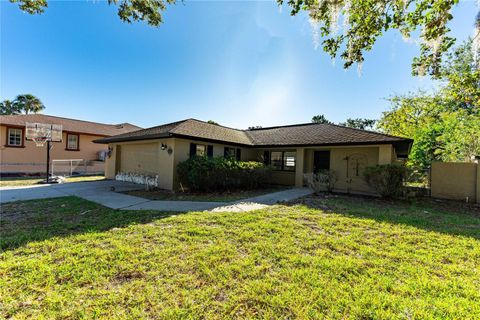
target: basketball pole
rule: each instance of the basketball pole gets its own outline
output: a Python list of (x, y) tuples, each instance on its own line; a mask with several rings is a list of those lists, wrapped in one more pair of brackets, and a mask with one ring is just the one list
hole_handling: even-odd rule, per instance
[(46, 183), (48, 184), (50, 180), (49, 178), (50, 174), (50, 151), (51, 147), (50, 142), (51, 144), (50, 140), (47, 140), (47, 158), (46, 175)]

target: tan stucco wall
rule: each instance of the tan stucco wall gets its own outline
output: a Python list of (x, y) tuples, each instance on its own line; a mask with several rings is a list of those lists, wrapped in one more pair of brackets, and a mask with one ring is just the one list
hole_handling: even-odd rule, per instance
[(476, 191), (476, 202), (480, 204), (480, 164), (477, 164), (477, 174)]
[(392, 163), (395, 159), (393, 158), (396, 158), (394, 150), (392, 146), (393, 145), (380, 145), (378, 148), (378, 163), (379, 165), (388, 164)]
[(431, 174), (431, 197), (466, 201), (467, 197), (470, 202), (480, 202), (478, 197), (480, 186), (480, 165), (473, 163), (455, 163), (449, 162), (445, 163), (439, 162), (432, 163)]
[[(0, 125), (0, 164), (2, 172), (25, 172), (29, 173), (40, 172), (44, 172), (46, 164), (46, 146), (42, 147), (37, 147), (33, 141), (24, 140), (24, 148), (6, 146), (7, 141), (7, 126)], [(79, 151), (74, 151), (66, 150), (66, 132), (63, 132), (63, 142), (52, 142), (51, 159), (54, 160), (75, 159), (94, 160), (98, 160), (98, 151), (107, 150), (107, 145), (93, 143), (93, 140), (101, 138), (100, 136), (80, 134), (79, 141)], [(101, 169), (103, 170), (103, 164)]]
[(115, 169), (116, 161), (115, 161), (117, 153), (117, 145), (115, 144), (110, 144), (109, 146), (111, 149), (110, 156), (106, 158), (105, 165), (105, 178), (110, 179), (114, 179), (116, 173)]

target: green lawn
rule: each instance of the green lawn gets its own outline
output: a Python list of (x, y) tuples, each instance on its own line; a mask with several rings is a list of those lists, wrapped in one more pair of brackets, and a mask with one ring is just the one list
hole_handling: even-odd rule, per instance
[(140, 318), (223, 319), (228, 318), (339, 319), (480, 319), (480, 214), (478, 208), (425, 201), (406, 203), (357, 198), (335, 197), (308, 199), (297, 205), (281, 205), (249, 213), (224, 213), (196, 212), (171, 215), (151, 211), (135, 212), (111, 210), (74, 197), (6, 204), (2, 205), (1, 238), (4, 252), (0, 256), (0, 317), (25, 319), (52, 318)]
[(287, 189), (289, 187), (281, 186), (275, 186), (271, 185), (261, 189), (251, 190), (237, 190), (225, 192), (196, 193), (192, 192), (186, 192), (163, 190), (162, 189), (146, 191), (147, 190), (136, 190), (123, 192), (127, 194), (152, 200), (162, 200), (185, 201), (198, 201), (221, 202), (229, 202), (262, 195)]
[[(0, 180), (0, 187), (20, 186), (24, 186), (35, 185), (46, 179), (43, 177), (2, 177)], [(103, 180), (106, 178), (103, 176), (94, 175), (96, 176), (85, 176), (71, 177), (67, 177), (65, 182), (75, 182), (94, 181)]]

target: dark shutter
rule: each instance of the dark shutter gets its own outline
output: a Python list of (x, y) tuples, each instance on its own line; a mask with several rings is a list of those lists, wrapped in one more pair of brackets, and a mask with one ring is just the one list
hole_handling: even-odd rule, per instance
[(241, 160), (241, 149), (238, 148), (236, 151), (236, 160), (239, 161)]
[(265, 166), (266, 165), (270, 165), (270, 152), (268, 151), (264, 151), (264, 158), (263, 158)]
[(228, 158), (229, 156), (229, 148), (228, 147), (224, 147), (224, 158)]
[(214, 157), (213, 156), (213, 145), (207, 145), (207, 156), (210, 158)]
[(190, 155), (189, 153), (190, 158), (194, 157), (196, 155), (196, 151), (197, 145), (194, 143), (190, 143)]

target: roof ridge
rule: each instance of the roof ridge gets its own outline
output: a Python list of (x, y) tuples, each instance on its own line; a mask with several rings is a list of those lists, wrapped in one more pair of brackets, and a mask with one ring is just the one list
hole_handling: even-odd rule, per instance
[(324, 123), (315, 123), (309, 122), (311, 123), (303, 123), (287, 125), (282, 125), (267, 127), (255, 128), (249, 129), (245, 129), (242, 131), (256, 131), (273, 129), (289, 127), (301, 126), (316, 125), (320, 125)]
[(350, 127), (338, 124), (332, 123), (325, 123), (325, 124), (342, 128), (347, 129), (349, 129), (362, 132), (366, 132), (374, 134), (381, 135), (388, 137), (395, 138), (410, 139), (408, 138), (402, 137), (388, 134), (380, 132), (369, 130), (368, 130), (357, 128)]
[(249, 140), (250, 144), (253, 144), (253, 138), (246, 132), (247, 130), (240, 129), (228, 127), (223, 125), (217, 124), (208, 123), (208, 122), (193, 118), (189, 118), (184, 121), (191, 120), (196, 121), (201, 123), (218, 127), (221, 127), (229, 130), (233, 130), (238, 132), (244, 134), (247, 139)]
[(192, 120), (196, 121), (210, 125), (213, 125), (218, 127), (222, 127), (228, 129), (239, 131), (243, 132), (247, 130), (241, 129), (240, 129), (229, 127), (219, 124), (213, 124), (206, 121), (201, 120), (193, 118), (189, 118), (184, 121), (191, 120)]
[[(145, 128), (142, 130), (146, 130), (158, 128), (168, 126), (175, 125), (175, 127), (179, 124), (186, 122), (186, 121), (190, 119), (183, 119), (185, 120), (181, 120), (168, 123), (156, 126)], [(169, 132), (172, 130), (168, 130)]]
[(85, 120), (70, 118), (40, 113), (35, 113), (31, 114), (25, 114), (5, 115), (0, 115), (3, 116), (12, 116), (16, 117), (21, 116), (42, 116), (55, 118), (60, 119), (76, 121), (81, 122), (85, 122), (95, 124), (110, 126), (116, 126), (120, 124), (129, 124), (133, 126), (138, 127), (138, 126), (131, 124), (127, 122), (123, 123), (115, 124), (104, 123), (91, 121), (89, 120)]

